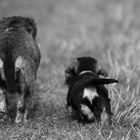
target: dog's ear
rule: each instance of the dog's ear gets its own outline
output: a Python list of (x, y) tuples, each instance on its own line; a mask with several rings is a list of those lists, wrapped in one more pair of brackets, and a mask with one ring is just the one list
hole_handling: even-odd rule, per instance
[(73, 59), (70, 64), (65, 71), (65, 83), (68, 85), (70, 85), (73, 81), (76, 76), (77, 71), (79, 63), (77, 59)]
[(34, 39), (36, 38), (37, 30), (36, 24), (35, 23), (33, 19), (28, 17), (17, 16), (14, 16), (10, 17), (6, 17), (1, 20), (0, 21), (0, 34), (5, 30), (9, 28), (9, 29), (12, 28), (10, 29), (15, 28), (24, 28), (28, 33), (32, 35)]
[(35, 40), (37, 32), (37, 28), (35, 23), (33, 19), (31, 18), (25, 18), (25, 24), (26, 22), (25, 27), (26, 31), (30, 34), (32, 34), (32, 35)]
[(118, 83), (118, 80), (113, 79), (101, 78), (96, 78), (94, 79), (93, 79), (91, 83), (95, 85), (105, 84)]
[(103, 68), (99, 67), (101, 68), (98, 68), (97, 73), (99, 75), (106, 77), (108, 77), (108, 75), (107, 71)]
[(0, 20), (0, 34), (4, 32), (4, 31), (7, 27), (7, 20), (8, 19), (4, 18)]

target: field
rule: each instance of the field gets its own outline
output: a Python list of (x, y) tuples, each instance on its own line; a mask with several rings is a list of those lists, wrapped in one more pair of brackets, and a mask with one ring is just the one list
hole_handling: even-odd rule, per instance
[[(35, 107), (30, 112), (28, 124), (16, 124), (9, 122), (0, 123), (0, 140), (139, 140), (140, 138), (140, 1), (138, 0), (23, 0), (0, 0), (0, 18), (7, 16), (19, 15), (33, 17), (37, 23), (38, 29), (38, 33), (37, 40), (41, 47), (42, 58), (38, 73), (38, 76), (34, 90), (34, 97)], [(108, 127), (106, 123), (106, 116), (104, 113), (101, 127), (96, 124), (81, 124), (71, 118), (71, 111), (67, 112), (65, 106), (66, 102), (67, 88), (64, 84), (64, 70), (73, 57), (88, 55), (97, 58), (102, 66), (107, 69), (110, 77), (118, 79), (120, 83), (107, 86), (110, 92), (111, 103), (113, 114), (113, 126)]]

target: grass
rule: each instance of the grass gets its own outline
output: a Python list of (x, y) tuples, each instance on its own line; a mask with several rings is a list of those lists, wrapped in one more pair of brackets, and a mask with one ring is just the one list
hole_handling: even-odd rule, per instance
[[(15, 0), (11, 1), (5, 0), (0, 1), (0, 17), (6, 16), (17, 15), (31, 16), (35, 18), (38, 26), (38, 37), (37, 39), (41, 46), (42, 59), (38, 73), (38, 77), (34, 91), (35, 108), (30, 112), (28, 124), (19, 124), (17, 125), (10, 122), (0, 123), (0, 139), (5, 140), (35, 140), (39, 139), (44, 140), (92, 140), (136, 140), (140, 139), (140, 77), (140, 40), (140, 29), (139, 11), (140, 4), (139, 0), (118, 0), (120, 1), (112, 0), (91, 0), (93, 1), (85, 0), (39, 0), (41, 1), (33, 0), (27, 0), (23, 1)], [(103, 121), (101, 127), (96, 124), (81, 124), (71, 118), (71, 113), (66, 111), (65, 107), (66, 101), (67, 89), (64, 85), (64, 69), (70, 63), (71, 58), (84, 55), (89, 55), (98, 59), (101, 65), (107, 69), (110, 77), (119, 79), (119, 83), (107, 86), (110, 92), (113, 115), (113, 127), (108, 127), (106, 123), (106, 114), (103, 115)]]

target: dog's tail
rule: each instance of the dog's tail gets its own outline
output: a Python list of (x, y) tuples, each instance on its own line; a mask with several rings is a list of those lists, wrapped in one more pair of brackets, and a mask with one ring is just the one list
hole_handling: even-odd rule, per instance
[(0, 58), (0, 64), (1, 62), (0, 67), (2, 80), (6, 81), (7, 86), (7, 90), (11, 93), (15, 93), (17, 80), (18, 77), (17, 77), (21, 70), (21, 65), (23, 64), (23, 60), (22, 57), (18, 56), (20, 57), (17, 57), (15, 61), (11, 59), (13, 57), (5, 58), (3, 62)]
[(14, 93), (15, 89), (15, 67), (14, 62), (11, 56), (10, 57), (11, 54), (10, 53), (2, 60), (4, 61), (1, 60), (3, 64), (2, 67), (2, 72), (4, 73), (1, 74), (3, 79), (6, 83), (7, 87), (7, 89), (10, 93)]
[(96, 79), (92, 79), (91, 83), (95, 85), (105, 84), (118, 83), (118, 80), (105, 78), (94, 78)]

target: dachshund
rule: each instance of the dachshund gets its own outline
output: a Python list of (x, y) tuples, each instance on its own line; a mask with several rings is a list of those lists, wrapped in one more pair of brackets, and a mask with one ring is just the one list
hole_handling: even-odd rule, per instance
[(96, 120), (98, 123), (101, 122), (101, 115), (103, 112), (104, 107), (108, 116), (109, 124), (113, 123), (112, 122), (111, 117), (112, 119), (112, 114), (111, 109), (110, 100), (108, 96), (108, 91), (106, 87), (103, 85), (106, 84), (117, 83), (118, 81), (114, 79), (104, 78), (100, 77), (100, 75), (106, 77), (107, 73), (103, 68), (99, 67), (96, 59), (91, 57), (78, 57), (80, 58), (75, 58), (70, 65), (65, 71), (65, 81), (68, 86), (67, 104), (66, 107), (72, 107), (73, 112), (75, 112), (80, 122), (92, 122)]

